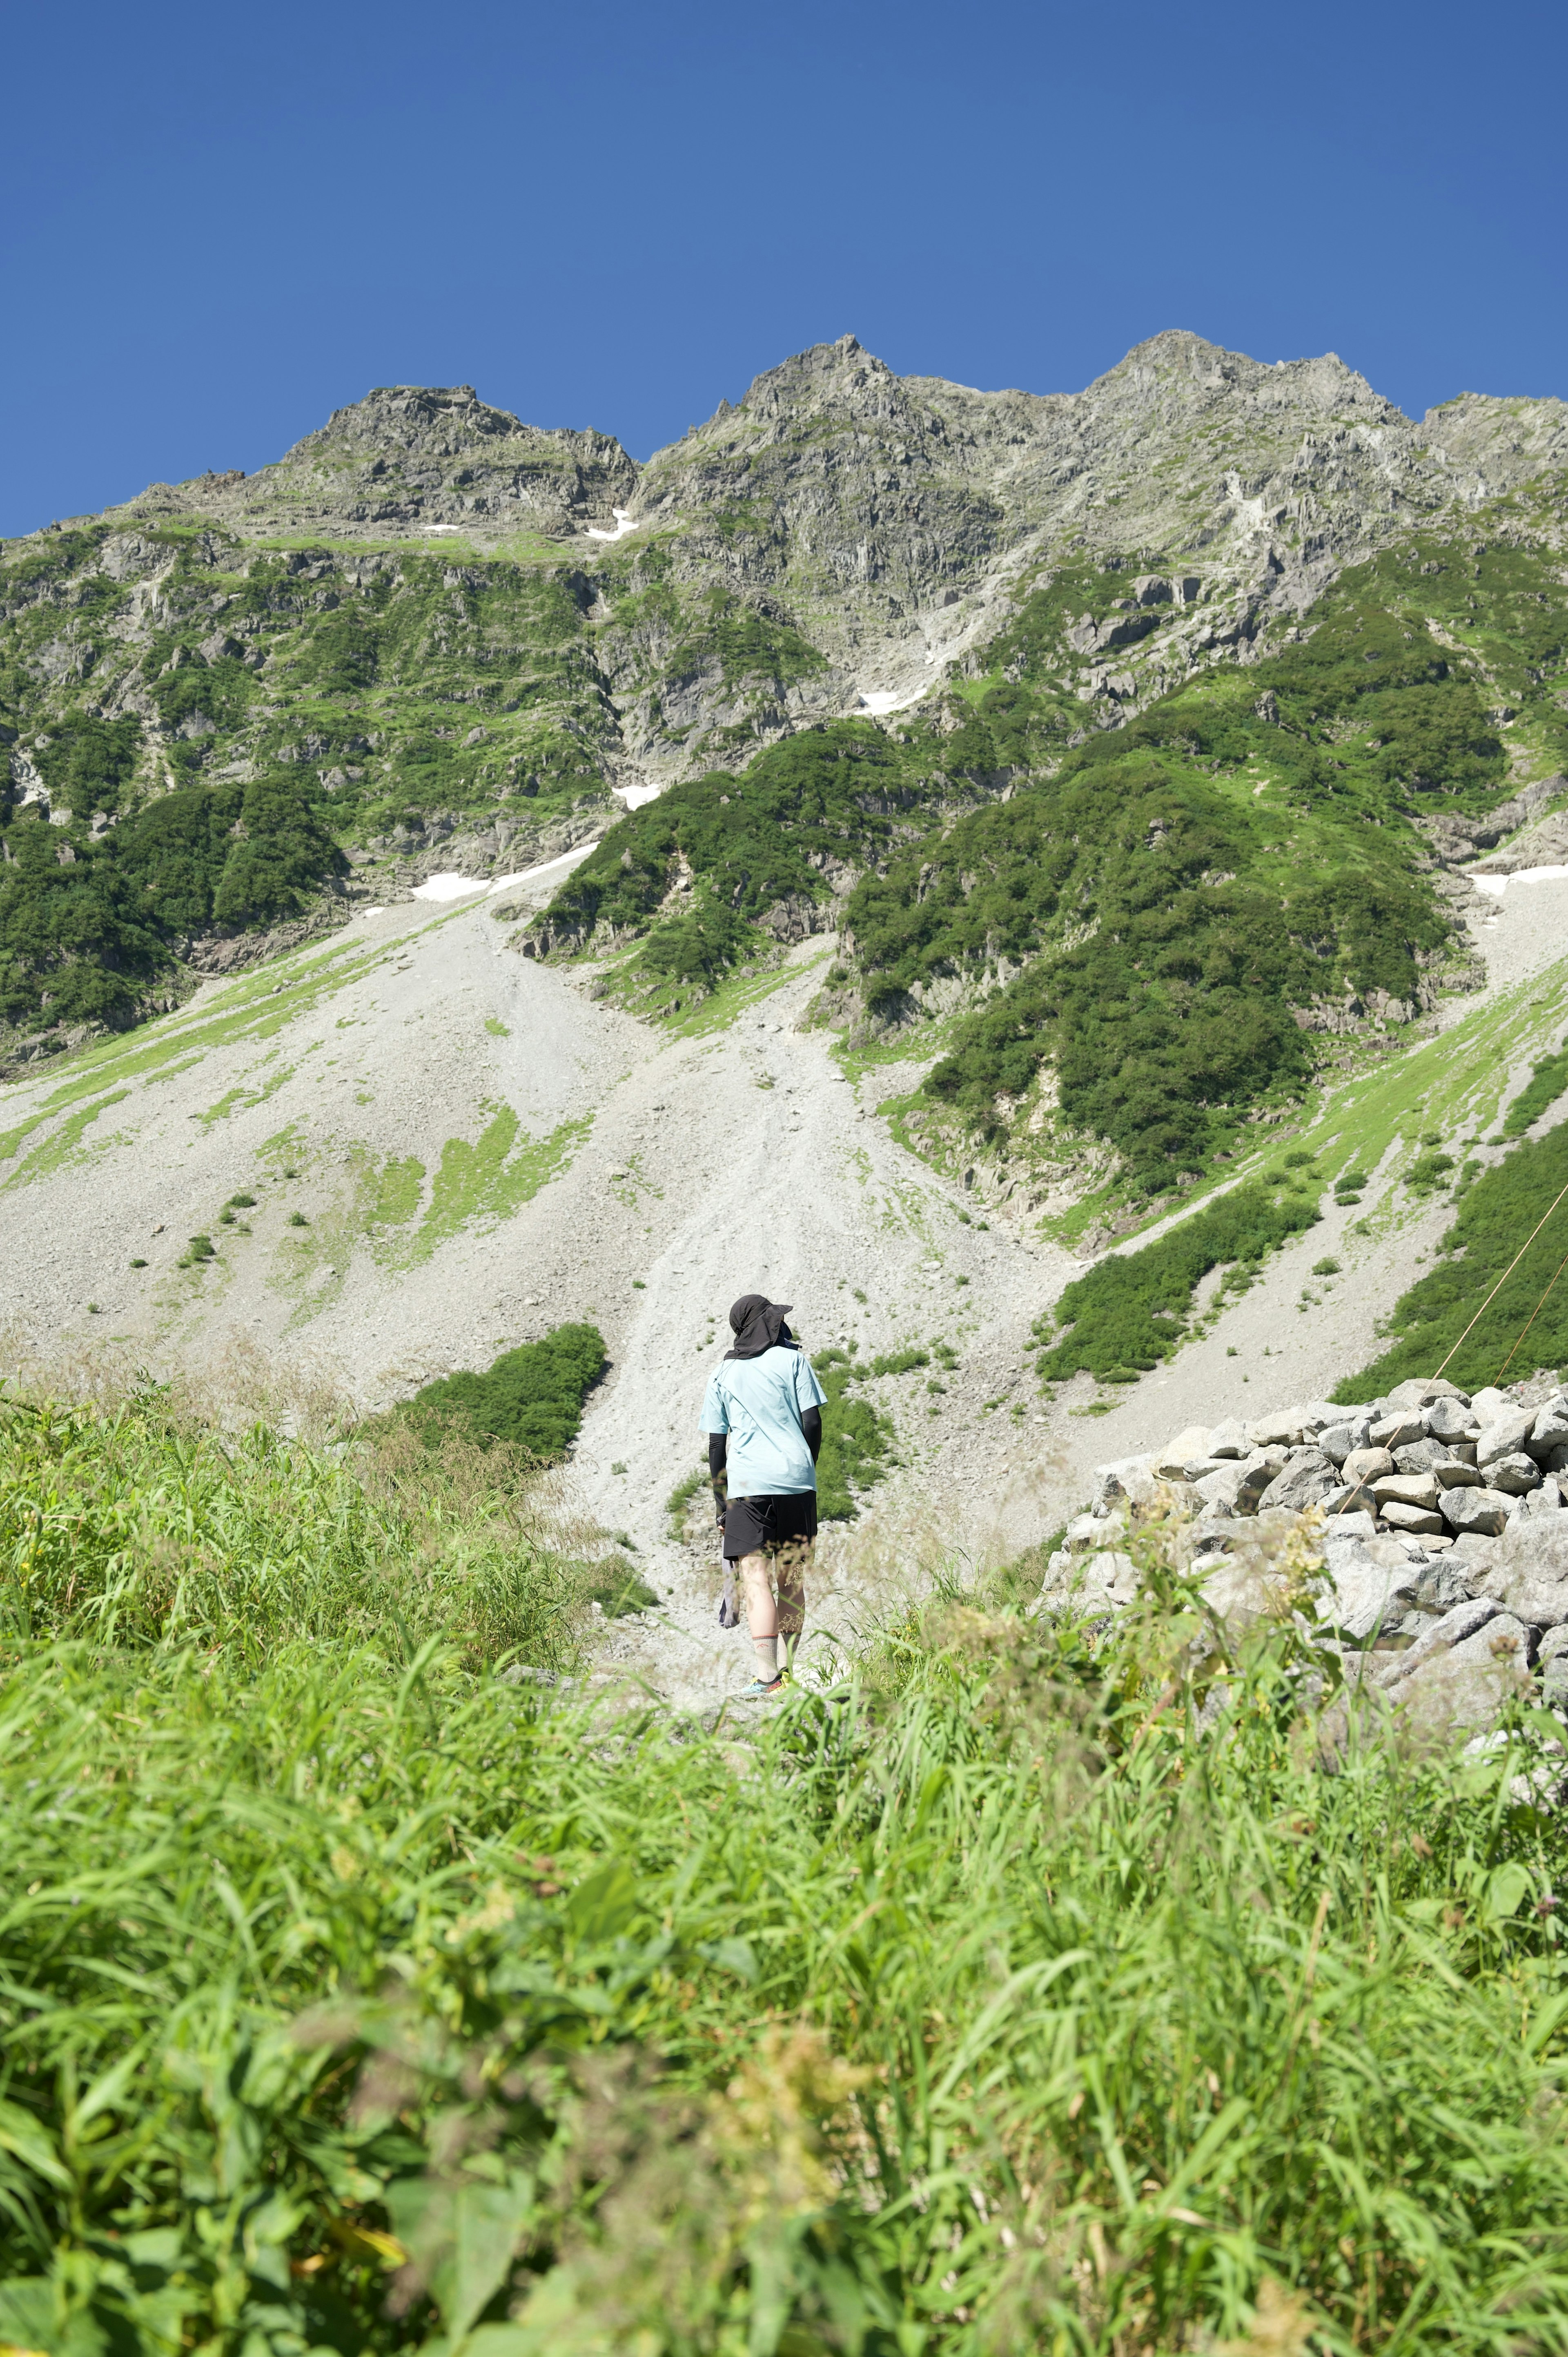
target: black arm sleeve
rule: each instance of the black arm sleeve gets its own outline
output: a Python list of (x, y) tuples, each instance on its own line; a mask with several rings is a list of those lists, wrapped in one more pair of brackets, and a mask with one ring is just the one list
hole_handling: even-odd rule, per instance
[(725, 1470), (727, 1459), (727, 1434), (719, 1433), (708, 1435), (708, 1459), (711, 1478), (716, 1480)]
[(806, 1440), (814, 1464), (818, 1459), (822, 1440), (822, 1424), (820, 1408), (813, 1407), (803, 1412), (801, 1418), (802, 1432)]

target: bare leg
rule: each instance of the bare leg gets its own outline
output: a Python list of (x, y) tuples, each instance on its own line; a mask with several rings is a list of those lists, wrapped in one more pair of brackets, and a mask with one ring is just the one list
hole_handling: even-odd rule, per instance
[(785, 1643), (785, 1663), (790, 1663), (803, 1629), (806, 1599), (805, 1575), (812, 1550), (810, 1539), (788, 1542), (779, 1548), (773, 1566), (778, 1593), (778, 1629)]
[(777, 1674), (777, 1644), (779, 1623), (767, 1555), (760, 1551), (740, 1557), (737, 1565), (746, 1605), (748, 1626), (757, 1660), (758, 1675), (770, 1682)]
[(778, 1641), (781, 1635), (786, 1642), (786, 1667), (803, 1629), (805, 1604), (805, 1570), (811, 1556), (811, 1541), (790, 1541), (780, 1546), (772, 1559), (759, 1551), (740, 1558), (738, 1566), (746, 1601), (748, 1626), (757, 1657), (759, 1674), (770, 1680), (778, 1670)]

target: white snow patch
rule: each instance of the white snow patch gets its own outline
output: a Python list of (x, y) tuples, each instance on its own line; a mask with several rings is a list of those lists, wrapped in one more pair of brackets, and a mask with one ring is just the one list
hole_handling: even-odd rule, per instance
[(425, 536), (437, 533), (461, 533), (467, 529), (462, 525), (446, 523), (429, 523), (419, 528)]
[(487, 888), (484, 880), (450, 873), (433, 875), (413, 889), (413, 899), (438, 902), (455, 899), (467, 894), (484, 891)]
[(662, 789), (657, 785), (615, 787), (613, 791), (623, 800), (628, 812), (634, 811), (651, 800), (658, 798)]
[(488, 891), (493, 894), (547, 874), (559, 867), (580, 863), (596, 845), (597, 837), (529, 870), (516, 872), (499, 877), (489, 885)]
[(1499, 899), (1503, 898), (1509, 884), (1561, 881), (1568, 877), (1568, 865), (1541, 865), (1508, 874), (1490, 876), (1473, 876), (1471, 880), (1477, 889)]
[(609, 542), (615, 542), (639, 528), (639, 522), (632, 520), (628, 511), (618, 507), (612, 507), (612, 514), (616, 520), (614, 528), (610, 530), (596, 527), (586, 527), (587, 536)]

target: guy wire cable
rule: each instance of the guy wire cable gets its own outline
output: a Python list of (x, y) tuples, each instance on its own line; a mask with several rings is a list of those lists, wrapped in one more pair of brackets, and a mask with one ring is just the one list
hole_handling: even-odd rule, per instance
[(1568, 1186), (1564, 1186), (1524, 1245), (1497, 1282), (1435, 1372), (1433, 1381), (1438, 1380), (1487, 1307), (1532, 1244), (1553, 1212), (1568, 1195)]
[(1518, 1351), (1535, 1319), (1568, 1265), (1568, 1254), (1566, 1254), (1540, 1299), (1495, 1379), (1495, 1386), (1500, 1386), (1503, 1374)]

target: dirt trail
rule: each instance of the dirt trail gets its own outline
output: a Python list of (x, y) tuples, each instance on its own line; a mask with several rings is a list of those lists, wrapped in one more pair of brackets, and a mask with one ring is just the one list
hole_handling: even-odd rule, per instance
[[(825, 1535), (808, 1631), (832, 1630), (885, 1601), (919, 1556), (977, 1560), (1034, 1542), (1079, 1501), (1092, 1462), (1151, 1445), (1182, 1425), (1317, 1394), (1370, 1348), (1373, 1329), (1451, 1212), (1425, 1214), (1387, 1242), (1356, 1243), (1338, 1211), (1282, 1254), (1217, 1329), (1098, 1417), (1079, 1415), (1092, 1388), (1081, 1378), (1047, 1415), (1026, 1366), (1029, 1327), (1079, 1265), (1039, 1240), (961, 1220), (961, 1197), (896, 1143), (873, 1108), (918, 1068), (854, 1086), (837, 1071), (826, 1035), (794, 1028), (820, 978), (821, 945), (803, 944), (777, 990), (725, 1028), (684, 1039), (648, 1028), (505, 946), (507, 931), (481, 899), (436, 915), (405, 905), (358, 919), (335, 943), (204, 992), (177, 1017), (0, 1093), (0, 1176), (11, 1324), (42, 1348), (115, 1348), (153, 1366), (218, 1361), (233, 1343), (328, 1371), (366, 1408), (575, 1318), (600, 1325), (614, 1363), (585, 1421), (573, 1480), (583, 1506), (632, 1540), (663, 1611), (607, 1631), (605, 1651), (684, 1703), (716, 1698), (749, 1675), (744, 1640), (716, 1628), (716, 1558), (671, 1544), (663, 1501), (700, 1459), (700, 1404), (732, 1298), (755, 1288), (791, 1301), (808, 1345), (855, 1340), (865, 1355), (944, 1338), (961, 1366), (883, 1380), (875, 1395), (896, 1416), (902, 1460), (858, 1523)], [(1498, 902), (1484, 947), (1511, 981), (1563, 953), (1568, 885), (1542, 884)], [(1295, 1302), (1310, 1261), (1337, 1249), (1350, 1272), (1333, 1301), (1303, 1315)], [(192, 1235), (206, 1232), (219, 1258), (181, 1268)], [(246, 1192), (258, 1200), (223, 1224), (222, 1204)]]

